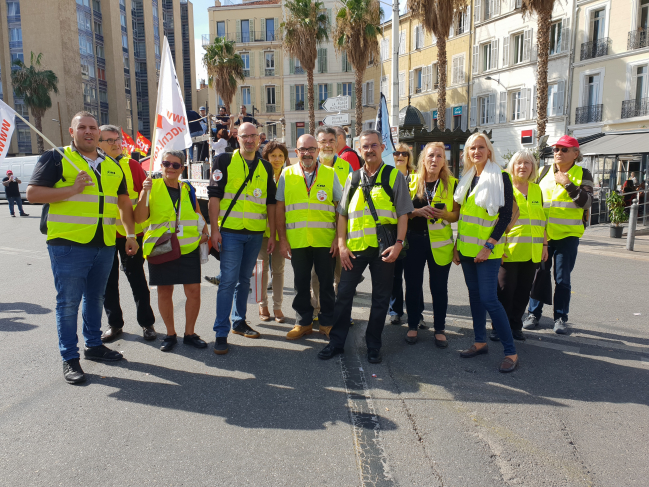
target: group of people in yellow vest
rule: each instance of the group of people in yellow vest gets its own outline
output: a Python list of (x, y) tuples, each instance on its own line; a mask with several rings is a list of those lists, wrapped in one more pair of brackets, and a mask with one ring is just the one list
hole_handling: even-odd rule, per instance
[[(259, 141), (256, 126), (244, 122), (239, 129), (239, 150), (216, 157), (208, 189), (211, 236), (200, 212), (193, 188), (179, 180), (184, 164), (184, 153), (168, 150), (162, 156), (162, 180), (144, 179), (139, 194), (134, 188), (133, 173), (96, 149), (100, 131), (92, 114), (82, 112), (74, 117), (70, 131), (73, 141), (58, 161), (52, 155), (42, 157), (28, 190), (29, 202), (50, 203), (47, 221), (48, 246), (57, 292), (57, 324), (65, 378), (71, 384), (86, 380), (79, 363), (76, 332), (78, 308), (82, 298), (86, 359), (113, 361), (123, 356), (102, 344), (100, 326), (104, 290), (114, 260), (117, 226), (125, 233), (124, 250), (126, 257), (141, 253), (149, 262), (149, 284), (157, 286), (159, 309), (168, 331), (160, 349), (169, 351), (177, 344), (172, 299), (174, 284), (182, 284), (187, 298), (184, 343), (202, 349), (208, 345), (193, 331), (200, 307), (200, 243), (209, 239), (221, 262), (220, 286), (217, 293), (214, 352), (220, 356), (229, 352), (229, 331), (250, 338), (261, 337), (246, 321), (249, 282), (263, 243), (265, 253), (291, 260), (294, 273), (296, 322), (286, 339), (298, 339), (313, 332), (314, 323), (330, 341), (317, 355), (325, 361), (343, 352), (350, 325), (354, 293), (365, 269), (369, 267), (372, 285), (371, 309), (365, 334), (369, 363), (381, 363), (381, 337), (399, 267), (405, 274), (409, 345), (418, 342), (418, 329), (423, 326), (423, 274), (428, 266), (434, 313), (434, 344), (442, 349), (448, 346), (445, 328), (450, 263), (462, 266), (468, 290), (475, 337), (473, 345), (459, 354), (466, 359), (487, 353), (486, 312), (492, 319), (491, 339), (502, 341), (505, 357), (498, 369), (509, 373), (520, 365), (513, 339), (525, 340), (520, 329), (538, 326), (543, 303), (528, 298), (536, 269), (543, 260), (555, 264), (554, 331), (565, 334), (570, 292), (570, 279), (579, 238), (584, 232), (583, 216), (591, 201), (592, 177), (574, 162), (580, 158), (577, 140), (563, 136), (554, 147), (555, 163), (538, 176), (538, 165), (531, 151), (517, 151), (504, 172), (494, 161), (494, 149), (486, 135), (474, 133), (465, 144), (463, 177), (458, 182), (450, 173), (443, 144), (430, 142), (421, 152), (416, 172), (409, 147), (398, 145), (393, 166), (382, 163), (383, 144), (380, 133), (370, 129), (359, 135), (363, 168), (354, 172), (333, 150), (336, 130), (321, 126), (314, 137), (306, 134), (297, 140), (298, 163), (278, 171), (258, 154)], [(315, 289), (320, 312), (315, 315), (311, 289)], [(522, 318), (529, 300), (529, 314), (523, 324)], [(450, 224), (458, 222), (456, 239)]]

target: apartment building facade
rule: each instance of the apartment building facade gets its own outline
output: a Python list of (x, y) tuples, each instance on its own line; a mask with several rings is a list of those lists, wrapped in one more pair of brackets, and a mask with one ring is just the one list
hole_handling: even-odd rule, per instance
[[(84, 109), (93, 113), (101, 124), (111, 123), (123, 127), (124, 131), (134, 136), (137, 131), (150, 138), (154, 121), (163, 36), (167, 35), (187, 108), (196, 108), (193, 15), (192, 3), (185, 0), (54, 0), (46, 2), (35, 0), (0, 0), (0, 49), (0, 74), (2, 99), (28, 119), (29, 112), (23, 102), (12, 94), (10, 76), (13, 59), (20, 59), (29, 64), (31, 52), (43, 54), (43, 68), (54, 70), (59, 80), (59, 94), (51, 94), (53, 106), (43, 117), (43, 131), (48, 138), (63, 145), (69, 143), (68, 128), (73, 114)], [(9, 154), (36, 153), (36, 138), (23, 123), (18, 123)]]

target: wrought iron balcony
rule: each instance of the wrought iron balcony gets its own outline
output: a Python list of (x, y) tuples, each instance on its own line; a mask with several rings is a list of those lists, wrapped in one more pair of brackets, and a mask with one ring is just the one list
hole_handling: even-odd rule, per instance
[(273, 68), (266, 68), (265, 71), (265, 75), (266, 77), (270, 77), (275, 76), (275, 69)]
[(636, 99), (628, 100), (622, 102), (621, 119), (644, 116), (649, 116), (649, 98), (644, 98), (640, 99)]
[(581, 53), (580, 60), (585, 60), (608, 55), (611, 44), (611, 38), (602, 38), (594, 41), (582, 43), (581, 48)]
[(275, 113), (276, 111), (276, 105), (274, 104), (266, 104), (266, 113)]
[(575, 124), (584, 124), (597, 122), (601, 122), (602, 118), (603, 106), (604, 105), (600, 104), (599, 105), (595, 105), (580, 107), (576, 107)]
[(637, 30), (635, 31), (630, 31), (628, 34), (628, 42), (627, 49), (630, 50), (640, 49), (649, 46), (648, 37), (646, 31), (641, 31)]
[(303, 74), (305, 73), (304, 69), (300, 66), (295, 66), (294, 70), (294, 74), (299, 75)]
[(243, 72), (243, 76), (246, 77), (250, 77), (250, 70), (248, 69), (244, 69)]
[(202, 34), (202, 47), (205, 47), (211, 44), (209, 34)]

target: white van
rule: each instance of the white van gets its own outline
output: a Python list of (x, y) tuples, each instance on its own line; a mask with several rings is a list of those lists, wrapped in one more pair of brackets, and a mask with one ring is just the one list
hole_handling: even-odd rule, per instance
[[(13, 157), (5, 158), (0, 164), (0, 180), (5, 178), (7, 170), (11, 170), (16, 178), (21, 180), (19, 187), (22, 199), (26, 201), (26, 189), (30, 180), (36, 164), (40, 156), (36, 155), (37, 156)], [(6, 196), (3, 186), (0, 190), (0, 200), (6, 200)]]

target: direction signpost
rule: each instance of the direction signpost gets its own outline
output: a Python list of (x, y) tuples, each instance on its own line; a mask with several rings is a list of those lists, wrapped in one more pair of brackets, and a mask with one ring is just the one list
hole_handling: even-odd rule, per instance
[(323, 123), (326, 125), (336, 126), (347, 125), (350, 123), (350, 119), (349, 114), (345, 113), (345, 114), (330, 115), (324, 118)]
[(327, 98), (323, 104), (324, 109), (329, 112), (337, 112), (337, 115), (329, 115), (323, 119), (323, 123), (326, 125), (334, 125), (338, 126), (350, 124), (350, 118), (348, 113), (339, 113), (343, 110), (349, 110), (351, 105), (351, 96), (336, 96), (338, 97)]

